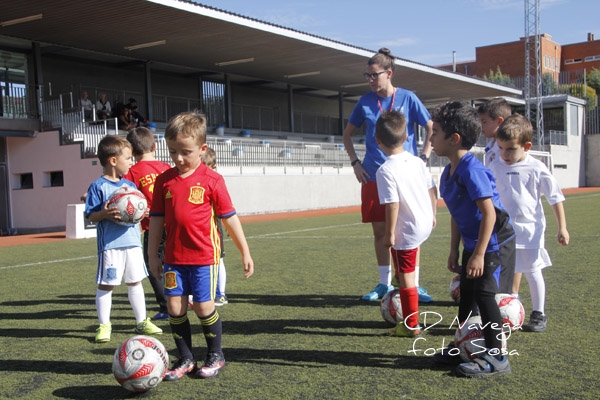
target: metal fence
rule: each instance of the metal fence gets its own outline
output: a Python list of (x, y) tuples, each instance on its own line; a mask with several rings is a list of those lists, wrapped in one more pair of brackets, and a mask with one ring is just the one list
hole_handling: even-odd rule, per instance
[(0, 117), (14, 119), (37, 118), (36, 95), (35, 87), (21, 84), (13, 84), (4, 82), (0, 82)]
[[(206, 143), (217, 153), (218, 164), (220, 168), (237, 167), (240, 173), (251, 171), (266, 173), (270, 167), (288, 167), (311, 168), (311, 171), (322, 169), (321, 173), (329, 172), (324, 169), (349, 167), (349, 160), (343, 144), (282, 140), (269, 140), (219, 137), (209, 136)], [(167, 163), (171, 163), (171, 161), (166, 143), (162, 135), (157, 135), (157, 145), (156, 158)], [(364, 154), (364, 145), (356, 144), (357, 152)]]

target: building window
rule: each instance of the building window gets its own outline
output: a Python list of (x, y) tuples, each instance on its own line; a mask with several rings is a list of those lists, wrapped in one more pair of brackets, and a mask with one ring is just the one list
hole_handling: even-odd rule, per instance
[(595, 61), (596, 60), (600, 60), (600, 55), (595, 55), (593, 56), (589, 56), (585, 57), (585, 62)]
[(64, 186), (63, 171), (50, 171), (48, 172), (44, 172), (43, 177), (43, 186), (46, 187), (60, 187)]
[(565, 60), (565, 65), (577, 63), (581, 63), (582, 61), (582, 59), (580, 58), (576, 58), (574, 59), (569, 59)]
[(18, 174), (17, 187), (14, 189), (33, 189), (33, 174), (31, 173), (24, 173), (22, 174)]

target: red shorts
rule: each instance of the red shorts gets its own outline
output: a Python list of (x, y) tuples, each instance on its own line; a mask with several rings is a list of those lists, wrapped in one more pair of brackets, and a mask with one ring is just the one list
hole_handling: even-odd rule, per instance
[(363, 223), (380, 222), (385, 222), (385, 205), (380, 204), (376, 181), (368, 181), (367, 183), (362, 185), (361, 192), (361, 207), (362, 221)]
[(410, 273), (415, 271), (418, 248), (407, 250), (396, 250), (392, 248), (391, 251), (391, 256), (393, 263), (396, 276), (399, 277), (401, 273)]

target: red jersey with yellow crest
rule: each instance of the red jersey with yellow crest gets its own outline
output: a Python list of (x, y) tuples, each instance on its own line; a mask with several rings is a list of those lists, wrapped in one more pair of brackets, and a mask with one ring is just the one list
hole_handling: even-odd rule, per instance
[[(168, 164), (158, 160), (146, 160), (142, 161), (139, 161), (134, 164), (123, 178), (132, 181), (141, 192), (143, 193), (147, 200), (148, 208), (151, 208), (154, 186), (156, 178), (163, 172), (172, 167)], [(141, 229), (145, 231), (149, 229), (149, 218), (144, 218), (141, 222)]]
[(164, 216), (166, 232), (165, 257), (163, 261), (167, 264), (201, 266), (215, 264), (219, 262), (221, 247), (216, 217), (225, 218), (232, 216), (236, 212), (222, 176), (201, 163), (194, 173), (182, 179), (177, 168), (172, 168), (157, 177), (154, 188), (154, 193), (150, 216)]

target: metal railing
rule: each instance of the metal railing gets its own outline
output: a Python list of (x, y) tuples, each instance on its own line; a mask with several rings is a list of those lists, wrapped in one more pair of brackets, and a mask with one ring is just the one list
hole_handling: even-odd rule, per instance
[(17, 119), (37, 118), (36, 95), (35, 87), (21, 84), (14, 84), (2, 82), (0, 85), (0, 93), (1, 97), (0, 108), (0, 117), (6, 118)]
[[(209, 136), (206, 143), (216, 152), (219, 168), (239, 167), (239, 173), (250, 172), (257, 172), (266, 173), (270, 167), (288, 167), (311, 168), (312, 173), (316, 169), (321, 169), (320, 173), (326, 173), (328, 169), (337, 169), (350, 166), (347, 154), (342, 144), (284, 140), (269, 140), (217, 137)], [(157, 149), (155, 154), (156, 158), (167, 163), (171, 163), (171, 161), (166, 143), (162, 135), (157, 135)], [(365, 149), (364, 145), (355, 145), (357, 152), (364, 154)]]
[(548, 134), (549, 137), (546, 144), (559, 145), (568, 145), (568, 137), (567, 132), (564, 131), (550, 130), (549, 129)]

